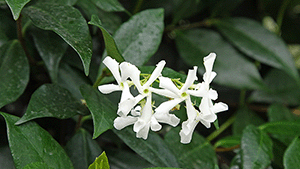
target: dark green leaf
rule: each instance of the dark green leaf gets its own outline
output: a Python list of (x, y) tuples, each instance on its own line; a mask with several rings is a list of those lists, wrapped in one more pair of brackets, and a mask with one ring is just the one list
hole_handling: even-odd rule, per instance
[(203, 73), (204, 68), (203, 63), (203, 58), (211, 52), (215, 52), (217, 56), (213, 70), (217, 72), (217, 76), (214, 80), (214, 82), (224, 85), (242, 89), (257, 89), (262, 87), (262, 81), (258, 71), (253, 63), (249, 62), (242, 54), (237, 51), (217, 33), (215, 31), (202, 29), (196, 29), (183, 32), (178, 31), (176, 38), (176, 44), (181, 57), (185, 62), (191, 66), (198, 66)]
[(202, 0), (188, 0), (190, 1), (182, 0), (173, 0), (173, 6), (174, 4), (173, 13), (173, 19), (172, 23), (175, 24), (180, 20), (186, 18), (190, 17), (201, 11), (204, 7), (204, 4)]
[(276, 69), (272, 69), (265, 77), (265, 82), (269, 90), (265, 91), (257, 91), (253, 92), (249, 99), (250, 101), (271, 103), (278, 102), (284, 104), (298, 105), (300, 101), (300, 89), (299, 87), (293, 79), (284, 72)]
[(215, 149), (217, 147), (232, 147), (240, 144), (241, 140), (241, 137), (239, 136), (228, 136), (226, 137), (225, 137), (217, 141), (214, 145)]
[(257, 129), (254, 125), (249, 125), (244, 129), (241, 141), (241, 149), (242, 165), (244, 169), (252, 168), (259, 169), (264, 169), (268, 167), (271, 163), (272, 157), (273, 159), (272, 146), (272, 141), (267, 134), (262, 131)]
[(277, 121), (273, 122), (269, 122), (264, 124), (258, 127), (262, 130), (268, 133), (277, 134), (286, 135), (295, 136), (299, 136), (300, 134), (300, 121)]
[(228, 15), (228, 14), (239, 6), (244, 0), (218, 0), (217, 3), (213, 4), (210, 5), (211, 8), (212, 6), (211, 17), (212, 17)]
[(232, 19), (228, 19), (215, 22), (215, 25), (227, 39), (231, 41), (237, 48), (249, 56), (263, 63), (267, 64), (276, 68), (284, 70), (285, 72), (299, 82), (299, 75), (296, 69), (292, 56), (283, 40), (274, 34), (262, 27), (262, 25), (256, 21), (244, 18), (234, 18)]
[(1, 168), (5, 169), (9, 169), (14, 168), (14, 164), (11, 152), (8, 145), (6, 146), (2, 146), (0, 149), (0, 164)]
[(58, 85), (59, 85), (69, 90), (74, 97), (78, 99), (82, 99), (83, 98), (81, 94), (79, 89), (81, 85), (86, 84), (91, 84), (90, 80), (85, 76), (83, 72), (63, 62), (60, 65), (58, 77)]
[(117, 136), (123, 140), (125, 144), (126, 144), (133, 150), (138, 154), (155, 166), (177, 167), (179, 166), (175, 157), (167, 147), (167, 146), (163, 140), (162, 140), (158, 134), (151, 132), (150, 131), (147, 140), (139, 139), (141, 138), (136, 138), (136, 134), (133, 132), (132, 127), (127, 127), (123, 129), (118, 131), (119, 130), (113, 130)]
[(30, 0), (17, 0), (19, 1), (13, 0), (5, 0), (12, 12), (14, 20), (17, 20), (18, 19), (23, 8), (29, 1), (30, 3)]
[(125, 8), (117, 1), (119, 0), (100, 0), (102, 1), (96, 0), (92, 0), (93, 3), (98, 7), (103, 10), (108, 12), (112, 12), (125, 11)]
[(300, 165), (300, 139), (298, 137), (293, 140), (293, 141), (287, 149), (285, 153), (284, 154), (284, 158), (283, 163), (285, 168), (288, 169), (298, 168)]
[(269, 120), (270, 122), (279, 121), (285, 121), (283, 120), (289, 121), (293, 121), (299, 119), (300, 117), (299, 117), (294, 114), (285, 106), (281, 104), (272, 104), (268, 109), (268, 114)]
[(93, 120), (94, 128), (93, 139), (97, 138), (100, 135), (107, 130), (113, 128), (113, 121), (117, 114), (116, 111), (117, 113), (116, 105), (113, 105), (110, 100), (109, 100), (96, 89), (95, 89), (88, 85), (81, 85), (80, 90), (82, 95), (86, 101), (88, 107), (91, 112)]
[(0, 29), (0, 47), (9, 40), (8, 39), (8, 38), (5, 33), (2, 29), (1, 27)]
[(44, 84), (35, 91), (32, 95), (27, 109), (24, 115), (16, 124), (21, 124), (30, 120), (43, 117), (53, 117), (63, 119), (69, 118), (74, 116), (78, 114), (82, 114), (81, 111), (83, 109), (83, 105), (81, 104), (79, 100), (77, 100), (73, 97), (69, 91), (57, 85), (51, 84)]
[(59, 66), (60, 61), (66, 50), (68, 46), (62, 39), (51, 31), (46, 31), (36, 30), (31, 34), (33, 34), (33, 38), (35, 42), (36, 47), (48, 70), (50, 76), (53, 83), (57, 83), (58, 68)]
[(163, 167), (152, 167), (150, 168), (143, 168), (146, 169), (179, 169), (181, 168), (177, 168)]
[(238, 110), (237, 113), (236, 119), (233, 124), (233, 134), (236, 135), (241, 135), (246, 127), (247, 126), (251, 124), (257, 126), (258, 126), (264, 123), (264, 122), (259, 116), (255, 114), (256, 113), (247, 108), (242, 108)]
[(5, 44), (1, 46), (0, 51), (0, 94), (1, 92), (0, 99), (0, 108), (7, 104), (14, 102), (24, 91), (29, 80), (29, 65), (25, 54), (20, 44), (17, 40), (13, 41)]
[(71, 6), (75, 4), (76, 4), (77, 0), (47, 0), (47, 2), (59, 4), (63, 5), (67, 5)]
[(96, 141), (92, 139), (92, 137), (86, 130), (81, 128), (76, 133), (67, 144), (65, 148), (66, 152), (70, 158), (72, 162), (75, 169), (79, 169), (88, 168), (89, 165), (93, 163), (96, 158), (100, 155), (102, 151)]
[(173, 152), (177, 159), (179, 164), (180, 164), (180, 167), (185, 168), (201, 169), (208, 168), (214, 168), (215, 164), (217, 164), (217, 158), (214, 150), (212, 146), (200, 135), (195, 132), (193, 134), (193, 138), (190, 144), (184, 144), (180, 143), (179, 129), (177, 126), (177, 128), (170, 130), (165, 136), (165, 141), (172, 152)]
[(100, 156), (96, 158), (96, 160), (87, 168), (90, 169), (110, 169), (109, 162), (108, 164), (108, 159), (105, 152), (103, 152)]
[(84, 18), (78, 10), (70, 6), (58, 4), (46, 3), (38, 3), (35, 5), (24, 8), (24, 13), (30, 17), (34, 24), (38, 27), (42, 29), (48, 30), (52, 30), (64, 39), (79, 55), (83, 63), (85, 74), (88, 75), (89, 71), (89, 67), (91, 59), (92, 53), (92, 44), (91, 37), (89, 31), (88, 26)]
[(130, 20), (122, 24), (120, 28), (115, 32), (114, 39), (117, 45), (120, 52), (125, 60), (137, 66), (140, 66), (147, 62), (150, 57), (156, 52), (159, 46), (161, 41), (164, 28), (164, 9), (148, 9), (150, 10), (145, 10), (137, 14), (130, 18)]
[(13, 157), (16, 169), (21, 169), (28, 164), (33, 163), (43, 163), (47, 164), (48, 168), (52, 168), (71, 169), (73, 168), (72, 164), (70, 160), (61, 146), (54, 140), (50, 134), (39, 126), (34, 122), (29, 122), (25, 124), (18, 126), (14, 125), (19, 119), (18, 117), (4, 113), (0, 113), (4, 117), (6, 121), (7, 127), (7, 132), (9, 144)]
[(89, 24), (94, 25), (100, 28), (103, 35), (107, 52), (108, 55), (115, 59), (119, 62), (123, 62), (124, 60), (123, 56), (120, 53), (113, 38), (112, 37), (102, 26), (102, 24), (98, 17), (96, 15), (92, 15), (91, 20), (89, 23)]
[[(49, 169), (49, 168), (46, 163), (40, 162), (35, 162), (28, 164), (23, 168), (21, 169)], [(51, 169), (53, 169), (52, 166)]]

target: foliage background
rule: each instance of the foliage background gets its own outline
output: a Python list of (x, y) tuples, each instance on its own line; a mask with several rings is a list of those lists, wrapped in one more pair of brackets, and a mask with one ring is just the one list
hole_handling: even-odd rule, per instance
[[(123, 0), (51, 0), (43, 1), (33, 0), (0, 0), (0, 106), (1, 110), (0, 127), (0, 168), (87, 168), (105, 150), (111, 168), (137, 168), (160, 167), (195, 168), (297, 168), (300, 164), (300, 130), (299, 111), (300, 93), (299, 88), (300, 82), (298, 74), (300, 50), (300, 2), (296, 0), (207, 0), (153, 0), (149, 1), (137, 0), (133, 1)], [(130, 126), (118, 132), (112, 125), (120, 94), (102, 95), (95, 89), (98, 85), (113, 81), (100, 61), (108, 54), (120, 61), (125, 60), (137, 65), (144, 72), (150, 72), (155, 64), (162, 59), (166, 60), (168, 69), (164, 70), (163, 74), (173, 78), (181, 78), (183, 83), (187, 70), (196, 64), (199, 68), (199, 78), (204, 71), (202, 60), (209, 52), (217, 52), (217, 58), (214, 69), (218, 74), (212, 86), (219, 92), (219, 100), (229, 105), (229, 111), (218, 114), (218, 124), (208, 130), (199, 124), (190, 144), (182, 145), (179, 141), (179, 127), (172, 129), (166, 125), (159, 133), (150, 132), (148, 140), (137, 139)], [(173, 112), (184, 120), (184, 110)], [(91, 168), (97, 165), (97, 159)], [(104, 159), (105, 153), (98, 162)]]

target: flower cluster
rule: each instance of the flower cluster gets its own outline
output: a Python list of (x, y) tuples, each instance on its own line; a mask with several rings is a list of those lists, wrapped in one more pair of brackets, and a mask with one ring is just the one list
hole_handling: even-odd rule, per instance
[[(190, 142), (192, 138), (192, 134), (197, 124), (201, 122), (205, 127), (210, 128), (212, 122), (214, 122), (217, 118), (216, 113), (224, 111), (228, 109), (228, 106), (224, 103), (219, 102), (214, 104), (212, 100), (216, 100), (218, 96), (217, 92), (210, 88), (210, 84), (217, 74), (212, 70), (216, 55), (215, 53), (211, 53), (204, 58), (204, 65), (206, 71), (203, 76), (203, 82), (196, 84), (193, 83), (197, 80), (197, 66), (194, 66), (193, 69), (189, 70), (185, 83), (178, 87), (174, 84), (170, 78), (161, 76), (161, 73), (166, 63), (164, 60), (159, 62), (149, 78), (147, 79), (140, 80), (141, 71), (136, 66), (126, 62), (119, 63), (110, 57), (106, 57), (103, 62), (111, 72), (118, 84), (107, 84), (99, 86), (98, 88), (102, 93), (107, 94), (116, 91), (122, 91), (117, 113), (119, 116), (114, 121), (114, 127), (119, 130), (133, 124), (133, 128), (137, 138), (147, 139), (150, 128), (153, 131), (159, 131), (162, 127), (160, 123), (168, 124), (174, 127), (178, 125), (181, 120), (173, 114), (169, 112), (180, 103), (184, 101), (186, 106), (186, 110), (188, 119), (182, 123), (182, 128), (180, 132), (181, 142), (186, 144)], [(156, 108), (153, 111), (152, 98), (152, 92), (169, 98), (169, 100), (162, 103)], [(202, 98), (198, 110), (194, 107), (190, 95)], [(130, 88), (133, 84), (135, 86), (139, 94), (135, 96), (131, 95)], [(159, 78), (159, 88), (153, 88), (152, 83)]]

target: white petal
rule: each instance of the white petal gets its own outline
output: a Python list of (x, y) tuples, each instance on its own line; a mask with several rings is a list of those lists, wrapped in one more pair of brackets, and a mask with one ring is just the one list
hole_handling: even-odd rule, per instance
[(174, 127), (175, 127), (179, 124), (180, 120), (180, 119), (175, 116), (174, 114), (164, 113), (155, 113), (154, 115), (157, 121), (161, 123), (165, 123), (170, 125)]
[(202, 82), (202, 83), (196, 85), (199, 87), (197, 90), (187, 90), (187, 93), (194, 96), (199, 97), (207, 97), (208, 92), (207, 89), (208, 88), (207, 85), (208, 84), (206, 84)]
[(218, 98), (218, 94), (216, 90), (210, 89), (209, 88), (208, 94), (210, 99), (215, 100)]
[(155, 110), (155, 112), (162, 113), (167, 113), (178, 104), (184, 100), (180, 98), (175, 98), (175, 99), (164, 102), (159, 105)]
[(121, 116), (126, 116), (140, 100), (144, 98), (144, 96), (143, 95), (139, 95), (133, 98), (129, 98), (119, 103), (118, 111), (117, 114)]
[(153, 115), (151, 118), (151, 130), (153, 131), (157, 131), (161, 130), (162, 127), (155, 118)]
[(130, 92), (129, 86), (128, 86), (127, 82), (124, 82), (123, 85), (123, 90), (121, 96), (120, 102), (122, 102), (128, 99), (133, 99), (134, 98)]
[(210, 109), (210, 104), (211, 100), (209, 98), (205, 97), (203, 97), (199, 106), (200, 112), (204, 115), (212, 114), (211, 110)]
[(204, 65), (207, 73), (208, 72), (212, 72), (213, 65), (216, 58), (216, 54), (215, 53), (211, 53), (207, 56), (203, 58), (205, 59), (203, 59), (204, 61)]
[(137, 88), (140, 93), (142, 92), (142, 88), (140, 82), (140, 71), (136, 66), (131, 64), (127, 62), (123, 62), (120, 64), (120, 68), (122, 73), (122, 77), (126, 78), (127, 80), (127, 77), (131, 77), (130, 78), (133, 82), (134, 84)]
[(215, 103), (213, 107), (210, 109), (215, 113), (217, 113), (228, 110), (228, 105), (224, 103), (220, 102), (216, 103)]
[(139, 138), (143, 138), (145, 141), (147, 139), (149, 131), (149, 125), (151, 124), (146, 124), (144, 127), (137, 132), (136, 133), (136, 137)]
[(134, 132), (138, 132), (143, 128), (145, 127), (147, 123), (143, 120), (139, 118), (134, 124), (133, 129)]
[(131, 110), (131, 114), (134, 116), (140, 116), (141, 112), (140, 114), (141, 108), (141, 106), (139, 106), (135, 107), (135, 108)]
[(211, 126), (211, 122), (207, 121), (203, 119), (200, 119), (200, 121), (206, 128), (210, 128)]
[(121, 83), (121, 79), (119, 69), (119, 63), (114, 59), (113, 59), (109, 56), (107, 56), (103, 61), (103, 62), (109, 70), (110, 70), (117, 82), (119, 84)]
[(116, 91), (121, 91), (121, 89), (119, 85), (111, 84), (107, 84), (99, 86), (98, 85), (98, 89), (101, 93), (106, 94)]
[(148, 87), (160, 76), (163, 69), (166, 63), (163, 59), (162, 61), (161, 61), (157, 64), (155, 69), (152, 73), (150, 77), (146, 83), (145, 82), (144, 86)]
[(185, 100), (186, 106), (186, 108), (188, 120), (190, 120), (190, 121), (195, 119), (197, 115), (198, 112), (194, 107), (190, 99), (191, 98), (189, 98)]
[(180, 97), (180, 93), (181, 95), (180, 91), (171, 80), (170, 78), (164, 77), (160, 76), (162, 77), (159, 77), (159, 82), (160, 80), (159, 87), (162, 88), (166, 89), (172, 92), (178, 96)]
[(137, 118), (135, 117), (129, 116), (125, 116), (127, 117), (117, 117), (114, 121), (114, 127), (118, 130), (120, 130), (130, 125), (134, 124), (137, 120)]
[(216, 77), (217, 73), (213, 71), (212, 72), (206, 73), (203, 74), (203, 78), (206, 83), (210, 84), (215, 77)]
[(197, 116), (196, 120), (202, 120), (206, 121), (210, 123), (214, 122), (217, 118), (216, 114), (212, 113), (213, 114), (205, 115), (201, 114), (198, 116)]
[(182, 129), (179, 134), (181, 138), (181, 143), (186, 144), (190, 143), (191, 139), (192, 139), (192, 135), (194, 131), (194, 130), (198, 123), (197, 121), (192, 121), (194, 122), (190, 123), (187, 121), (186, 121), (182, 123)]
[(152, 114), (152, 99), (151, 94), (150, 96), (146, 98), (146, 102), (144, 107), (142, 108), (141, 112), (141, 116), (140, 118), (144, 120), (146, 123), (150, 122), (153, 112)]
[(170, 91), (166, 89), (160, 89), (149, 87), (149, 90), (152, 92), (160, 95), (163, 96), (170, 98), (176, 98), (179, 96)]
[(197, 76), (197, 66), (194, 66), (194, 69), (191, 70), (191, 68), (189, 71), (184, 85), (183, 86), (180, 90), (181, 92), (185, 92), (192, 84), (193, 86), (194, 81), (198, 79)]

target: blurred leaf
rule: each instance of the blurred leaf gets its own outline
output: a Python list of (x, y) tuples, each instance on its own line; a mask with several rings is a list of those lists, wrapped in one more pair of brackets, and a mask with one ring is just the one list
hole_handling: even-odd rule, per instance
[(268, 88), (268, 91), (256, 91), (252, 93), (249, 99), (250, 101), (261, 102), (265, 102), (269, 103), (278, 102), (283, 104), (298, 105), (300, 102), (300, 89), (299, 87), (293, 79), (284, 72), (276, 69), (272, 69), (265, 77), (265, 83)]
[(14, 162), (17, 169), (21, 169), (28, 164), (33, 163), (44, 163), (50, 168), (72, 169), (73, 168), (72, 164), (70, 160), (61, 146), (54, 140), (50, 134), (34, 122), (29, 122), (25, 124), (18, 126), (14, 125), (19, 119), (18, 117), (1, 112), (0, 114), (5, 118), (7, 126), (7, 132), (9, 144), (11, 151), (13, 155)]
[[(274, 157), (272, 161), (272, 164), (273, 168), (284, 168), (283, 163), (283, 159), (284, 153), (287, 147), (285, 144), (280, 141), (276, 139), (272, 139), (273, 145), (273, 157)], [(290, 141), (288, 145), (291, 143)]]
[(109, 100), (96, 89), (92, 88), (92, 86), (86, 85), (81, 85), (80, 90), (82, 95), (86, 101), (88, 107), (92, 115), (94, 127), (93, 139), (97, 138), (100, 135), (107, 130), (113, 128), (113, 121), (116, 116), (117, 109), (115, 105), (112, 104), (110, 100)]
[(14, 164), (11, 152), (8, 145), (6, 146), (2, 146), (0, 149), (0, 164), (1, 168), (5, 169), (9, 169), (14, 168)]
[(211, 16), (212, 17), (228, 15), (228, 14), (239, 6), (244, 0), (219, 0), (213, 5), (209, 5), (212, 7)]
[(283, 163), (285, 168), (287, 169), (298, 168), (300, 165), (300, 141), (299, 137), (298, 137), (293, 140), (293, 141), (287, 149), (285, 153), (284, 152), (284, 156)]
[(180, 167), (185, 168), (203, 169), (206, 168), (214, 168), (215, 164), (217, 164), (217, 158), (214, 150), (212, 146), (200, 135), (195, 132), (193, 133), (193, 137), (191, 143), (187, 144), (184, 144), (180, 143), (179, 128), (177, 127), (178, 128), (171, 129), (165, 136), (165, 141), (172, 152), (173, 152), (177, 159), (180, 165)]
[(133, 132), (132, 127), (127, 127), (121, 130), (113, 130), (118, 137), (128, 146), (134, 151), (152, 164), (156, 166), (177, 167), (179, 166), (175, 157), (172, 153), (167, 147), (166, 143), (162, 140), (158, 134), (151, 132), (150, 131), (147, 140), (139, 139), (141, 138), (136, 138), (136, 134)]
[(117, 149), (117, 150), (110, 153), (107, 150), (107, 155), (110, 159), (110, 167), (114, 169), (128, 169), (126, 168), (135, 169), (139, 169), (147, 167), (152, 167), (152, 165), (147, 161), (140, 156), (138, 154), (129, 152), (122, 150)]
[(259, 169), (264, 169), (268, 167), (271, 163), (272, 157), (273, 159), (272, 146), (272, 141), (267, 134), (260, 130), (256, 129), (256, 127), (252, 125), (248, 125), (245, 129), (242, 136), (241, 143), (241, 150), (242, 164), (244, 169), (252, 168)]
[(158, 9), (151, 9), (145, 10), (131, 17), (127, 22), (123, 23), (119, 29), (118, 29), (114, 35), (114, 39), (117, 45), (120, 52), (125, 60), (137, 66), (140, 66), (147, 62), (150, 57), (156, 52), (159, 46), (161, 41), (164, 28), (164, 12), (162, 8)]
[(0, 30), (0, 47), (8, 41), (8, 38), (5, 33), (2, 29), (1, 27)]
[(300, 117), (299, 117), (294, 114), (285, 106), (281, 104), (275, 104), (277, 103), (273, 104), (268, 108), (268, 117), (270, 122), (278, 121), (282, 121), (286, 120), (289, 121), (293, 121), (299, 119), (300, 119)]
[(260, 128), (260, 129), (268, 133), (277, 134), (285, 135), (298, 136), (300, 135), (300, 121), (277, 121), (273, 122), (269, 122), (262, 125), (258, 127)]
[(233, 134), (236, 135), (242, 135), (243, 131), (247, 126), (251, 124), (257, 126), (258, 126), (264, 123), (264, 121), (254, 112), (249, 109), (245, 107), (246, 108), (242, 108), (237, 111), (236, 119), (233, 124)]
[(29, 1), (30, 3), (30, 0), (5, 0), (9, 7), (13, 15), (14, 20), (17, 20), (18, 19), (23, 8)]
[(47, 3), (54, 3), (63, 5), (67, 5), (72, 6), (76, 4), (77, 0), (47, 0)]
[(49, 168), (47, 164), (42, 162), (34, 162), (32, 163), (27, 164), (24, 168), (21, 169), (48, 169)]
[(214, 82), (224, 85), (233, 87), (241, 89), (257, 89), (262, 87), (262, 80), (257, 69), (254, 64), (245, 59), (243, 55), (237, 51), (217, 33), (215, 31), (202, 29), (195, 29), (182, 32), (177, 31), (176, 42), (177, 47), (181, 57), (188, 65), (193, 66), (195, 65), (199, 67), (203, 74), (204, 73), (203, 58), (211, 52), (215, 52), (217, 54), (217, 58), (213, 69), (218, 73), (217, 77), (214, 80)]
[(215, 143), (214, 145), (215, 149), (217, 147), (224, 147), (226, 148), (235, 146), (240, 144), (241, 142), (241, 138), (240, 136), (232, 135), (234, 136), (229, 136), (222, 138)]
[(20, 44), (17, 40), (15, 40), (1, 46), (0, 51), (0, 94), (1, 92), (0, 99), (0, 108), (4, 106), (17, 100), (24, 91), (26, 87), (29, 80), (29, 66), (28, 61), (24, 52)]
[(87, 168), (90, 169), (110, 169), (109, 162), (108, 164), (108, 159), (105, 152), (103, 152), (100, 156), (96, 158), (96, 160)]
[(108, 12), (112, 12), (125, 11), (125, 8), (117, 1), (119, 0), (100, 0), (102, 1), (96, 0), (92, 0), (93, 3), (98, 7), (103, 10)]
[(92, 137), (85, 129), (81, 128), (76, 132), (76, 133), (68, 142), (65, 148), (66, 152), (70, 158), (72, 162), (75, 169), (79, 169), (88, 168), (89, 165), (93, 163), (96, 158), (100, 155), (102, 151), (96, 141), (92, 139)]
[(78, 100), (83, 98), (81, 94), (79, 89), (81, 85), (86, 84), (91, 84), (90, 80), (85, 76), (83, 72), (63, 62), (60, 65), (59, 69), (58, 80), (58, 85), (59, 85), (70, 91), (70, 92), (74, 97), (78, 99)]
[(72, 117), (78, 114), (81, 114), (80, 109), (82, 109), (83, 105), (81, 104), (79, 100), (77, 100), (73, 97), (69, 91), (57, 85), (53, 84), (45, 84), (40, 87), (33, 93), (29, 102), (28, 107), (25, 113), (21, 119), (16, 123), (18, 125), (26, 122), (33, 119), (44, 117), (56, 117), (54, 118), (64, 119)]
[(96, 26), (100, 28), (103, 35), (104, 41), (105, 41), (105, 45), (107, 52), (108, 55), (115, 59), (119, 62), (123, 62), (124, 60), (123, 56), (120, 53), (113, 38), (112, 37), (102, 26), (102, 24), (98, 17), (96, 15), (92, 15), (91, 20), (89, 23), (90, 24)]
[(163, 167), (152, 167), (150, 168), (143, 168), (146, 169), (179, 169), (181, 168), (177, 168)]
[(58, 68), (61, 59), (67, 49), (68, 45), (59, 37), (51, 31), (46, 31), (36, 30), (32, 33), (35, 43), (36, 47), (48, 70), (50, 76), (53, 83), (57, 83)]
[(232, 18), (234, 19), (229, 19), (217, 21), (214, 24), (222, 34), (240, 50), (246, 54), (250, 57), (259, 61), (266, 64), (282, 70), (292, 77), (298, 82), (300, 81), (298, 72), (297, 72), (292, 56), (283, 40), (273, 33), (267, 30), (259, 23), (253, 20), (244, 18)]
[(88, 75), (89, 71), (89, 67), (92, 55), (92, 42), (87, 23), (84, 18), (78, 10), (70, 6), (58, 4), (46, 3), (38, 3), (33, 6), (31, 6), (24, 8), (24, 13), (30, 17), (30, 18), (36, 26), (42, 29), (48, 30), (52, 30), (64, 39), (79, 55), (83, 63), (85, 74)]
[(196, 14), (202, 10), (205, 7), (203, 1), (201, 0), (188, 0), (190, 1), (182, 0), (173, 0), (173, 19), (172, 23), (175, 24), (180, 20), (186, 18), (190, 17)]

